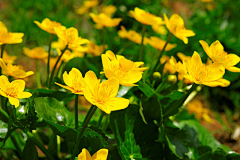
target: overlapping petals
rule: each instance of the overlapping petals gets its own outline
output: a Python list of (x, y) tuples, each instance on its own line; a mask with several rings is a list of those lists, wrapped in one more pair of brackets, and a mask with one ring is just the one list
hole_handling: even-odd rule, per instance
[(8, 55), (6, 51), (4, 51), (3, 54), (3, 58), (2, 58), (4, 62), (4, 63), (8, 63), (13, 64), (14, 62), (17, 58), (17, 56), (12, 56)]
[(78, 156), (78, 160), (107, 160), (108, 153), (108, 149), (101, 149), (96, 152), (93, 156), (91, 156), (87, 149), (83, 148), (82, 151)]
[(15, 106), (16, 109), (19, 105), (20, 103), (19, 101), (19, 97), (20, 99), (24, 98), (28, 98), (32, 96), (32, 94), (28, 92), (24, 92), (25, 86), (25, 81), (21, 80), (15, 80), (10, 83), (7, 77), (3, 75), (1, 75), (0, 78), (0, 95), (1, 95), (8, 98), (10, 103), (11, 104)]
[[(167, 42), (157, 37), (153, 36), (151, 36), (147, 41), (147, 43), (151, 45), (153, 47), (159, 50), (162, 50), (164, 46), (166, 43)], [(165, 49), (165, 51), (167, 51), (171, 50), (177, 46), (176, 44), (172, 44), (168, 43)]]
[(89, 14), (93, 21), (98, 24), (105, 27), (114, 27), (118, 25), (119, 25), (119, 24), (122, 20), (122, 18), (112, 18), (103, 13), (101, 13), (98, 15), (93, 14), (95, 13), (91, 13)]
[(51, 19), (45, 18), (41, 23), (37, 21), (34, 21), (34, 23), (38, 25), (38, 27), (47, 32), (51, 34), (56, 34), (55, 30), (53, 29), (56, 27), (62, 27), (60, 26), (64, 27), (61, 25), (61, 23), (54, 21), (49, 20)]
[(43, 59), (48, 57), (48, 53), (43, 49), (45, 48), (40, 47), (36, 47), (32, 49), (31, 49), (24, 47), (23, 49), (23, 53), (29, 57), (35, 59)]

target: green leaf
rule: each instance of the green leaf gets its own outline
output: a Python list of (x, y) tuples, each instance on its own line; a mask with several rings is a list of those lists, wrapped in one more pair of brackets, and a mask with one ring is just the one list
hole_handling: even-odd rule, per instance
[(35, 145), (31, 139), (30, 137), (27, 141), (22, 153), (22, 159), (27, 160), (38, 160), (38, 153), (36, 148)]
[(8, 124), (0, 120), (0, 140), (5, 138), (7, 134), (8, 130)]
[(138, 83), (138, 87), (148, 98), (152, 97), (155, 93), (154, 89), (152, 89), (152, 87), (147, 84), (142, 82), (143, 81), (139, 81)]
[(74, 116), (69, 110), (67, 110), (64, 104), (65, 103), (61, 101), (61, 102), (54, 98), (42, 97), (38, 98), (36, 98), (34, 99), (36, 106), (36, 112), (45, 120), (50, 121), (56, 124), (64, 124), (65, 126), (72, 127), (72, 129), (75, 125)]

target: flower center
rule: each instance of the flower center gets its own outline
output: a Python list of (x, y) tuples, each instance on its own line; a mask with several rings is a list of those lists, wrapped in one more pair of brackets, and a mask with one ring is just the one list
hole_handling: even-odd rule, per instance
[(72, 82), (73, 86), (72, 87), (75, 91), (80, 92), (81, 92), (84, 86), (85, 86), (82, 78), (81, 78), (77, 76), (75, 76), (73, 80), (72, 78)]
[(18, 68), (20, 67), (15, 65), (9, 64), (7, 64), (7, 67), (10, 73), (12, 73), (14, 71), (21, 70)]
[(17, 98), (18, 92), (18, 87), (15, 85), (10, 84), (8, 85), (7, 85), (5, 93), (9, 96), (12, 97)]
[(0, 29), (0, 42), (3, 42), (10, 38), (11, 38), (12, 34), (11, 36), (11, 33), (7, 33), (9, 32), (3, 30), (1, 31)]

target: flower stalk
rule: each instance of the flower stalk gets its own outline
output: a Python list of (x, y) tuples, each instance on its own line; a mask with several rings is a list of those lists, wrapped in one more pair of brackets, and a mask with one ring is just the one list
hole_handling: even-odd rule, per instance
[[(3, 54), (5, 46), (5, 44), (4, 44), (2, 45), (1, 46), (1, 58), (3, 58)], [(0, 75), (2, 75), (2, 68), (0, 66)]]
[(39, 61), (37, 58), (35, 62), (36, 66), (36, 72), (37, 84), (38, 88), (42, 88), (40, 75), (39, 66)]
[(50, 40), (48, 48), (48, 56), (47, 67), (47, 85), (49, 83), (48, 80), (49, 81), (50, 67), (50, 62), (51, 52), (50, 54), (51, 50), (51, 44), (53, 40), (53, 34), (50, 34)]
[(105, 114), (106, 113), (102, 111), (97, 124), (97, 128), (99, 128), (101, 124), (103, 118)]
[(78, 94), (76, 94), (75, 99), (75, 129), (78, 129)]
[(143, 24), (142, 31), (142, 36), (140, 49), (139, 54), (139, 61), (141, 61), (143, 57), (144, 44), (143, 43), (144, 41), (144, 37), (146, 29), (146, 25)]

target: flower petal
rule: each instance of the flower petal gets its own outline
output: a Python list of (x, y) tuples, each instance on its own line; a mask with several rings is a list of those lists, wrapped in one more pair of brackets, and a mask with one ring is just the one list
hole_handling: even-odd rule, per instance
[(108, 94), (109, 98), (112, 97), (116, 97), (117, 93), (118, 93), (119, 85), (119, 80), (117, 78), (113, 77), (105, 81), (103, 81), (100, 85), (100, 86), (99, 90), (101, 94), (101, 91), (109, 93)]
[(213, 53), (212, 55), (212, 51), (211, 51), (209, 46), (205, 41), (201, 40), (199, 41), (207, 55), (212, 59)]
[(87, 149), (83, 148), (82, 151), (78, 156), (78, 160), (92, 160), (91, 156)]
[(25, 87), (25, 81), (23, 80), (15, 80), (11, 82), (12, 85), (18, 89), (18, 93), (20, 93), (24, 91)]
[(107, 50), (105, 54), (109, 57), (109, 58), (111, 61), (116, 60), (115, 54), (110, 50), (108, 50), (108, 52)]
[(8, 76), (9, 72), (9, 71), (7, 67), (2, 58), (0, 58), (0, 65), (3, 71), (4, 70)]
[(6, 86), (10, 84), (10, 82), (9, 82), (7, 77), (3, 75), (1, 75), (0, 78), (0, 90), (1, 88), (4, 92), (6, 90)]
[[(71, 86), (69, 87), (73, 86), (72, 80), (70, 76), (71, 75), (68, 75), (66, 71), (65, 71), (63, 75), (63, 80), (67, 86)], [(59, 83), (58, 85), (60, 85)], [(56, 82), (56, 84), (57, 84), (57, 83)], [(62, 87), (62, 86), (61, 85), (61, 87)]]
[(115, 98), (111, 98), (107, 103), (108, 108), (112, 111), (121, 110), (127, 108), (129, 104), (129, 100), (124, 98), (118, 97), (113, 97)]
[(211, 72), (210, 76), (206, 77), (207, 79), (204, 80), (207, 81), (212, 81), (217, 80), (221, 78), (222, 78), (225, 73), (225, 67), (220, 63), (213, 63), (211, 64), (207, 66), (206, 65), (206, 69), (210, 72)]
[(226, 68), (226, 69), (232, 72), (240, 72), (240, 68), (234, 67), (230, 67)]
[(95, 73), (92, 71), (88, 71), (85, 75), (85, 79), (84, 77), (87, 87), (88, 89), (89, 87), (90, 92), (94, 92), (94, 90), (95, 86), (99, 84), (100, 82), (100, 81), (97, 77)]
[(92, 157), (93, 160), (97, 159), (102, 160), (107, 160), (108, 153), (108, 149), (101, 149), (95, 153)]
[(210, 45), (210, 49), (214, 55), (214, 53), (221, 53), (225, 50), (224, 49), (221, 43), (217, 40), (215, 42)]
[(104, 69), (108, 68), (110, 63), (111, 62), (106, 54), (102, 54), (101, 56), (102, 60), (103, 68)]
[(8, 96), (8, 97), (10, 104), (14, 105), (16, 109), (18, 107), (20, 103), (19, 100), (19, 99)]
[(22, 99), (23, 98), (28, 98), (32, 96), (33, 95), (29, 92), (23, 92), (18, 94), (18, 98)]
[(226, 59), (227, 61), (227, 66), (233, 66), (240, 62), (240, 57), (234, 54), (228, 54)]

